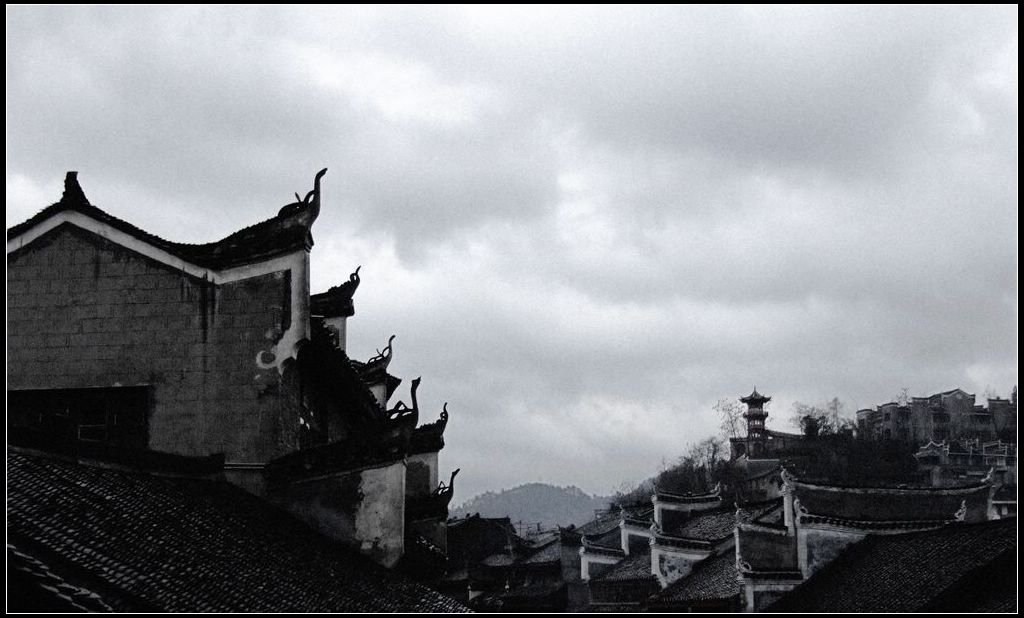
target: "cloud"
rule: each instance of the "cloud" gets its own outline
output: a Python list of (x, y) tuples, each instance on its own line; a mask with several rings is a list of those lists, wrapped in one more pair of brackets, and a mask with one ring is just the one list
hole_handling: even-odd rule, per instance
[(14, 7), (7, 10), (7, 222), (12, 226), (58, 198), (63, 171), (76, 168), (91, 200), (113, 214), (175, 241), (207, 242), (272, 215), (326, 165), (324, 211), (314, 228), (313, 287), (322, 290), (364, 265), (349, 336), (356, 356), (367, 356), (396, 332), (395, 373), (424, 377), (421, 401), (438, 412), (446, 399), (453, 414), (443, 465), (462, 468), (460, 496), (537, 479), (603, 492), (653, 473), (662, 457), (674, 457), (718, 427), (710, 405), (756, 386), (774, 396), (774, 421), (783, 426), (792, 401), (819, 401), (837, 394), (851, 410), (889, 399), (905, 386), (915, 395), (954, 387), (1009, 392), (1017, 373), (1017, 8), (770, 8), (516, 8), (288, 9)]

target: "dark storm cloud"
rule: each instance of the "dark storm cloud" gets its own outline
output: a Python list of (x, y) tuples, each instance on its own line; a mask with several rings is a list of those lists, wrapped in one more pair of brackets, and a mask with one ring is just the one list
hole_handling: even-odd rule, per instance
[(931, 8), (375, 9), (81, 9), (20, 7), (7, 10), (7, 221), (15, 224), (58, 197), (63, 170), (76, 169), (93, 202), (162, 236), (185, 241), (211, 240), (273, 213), (326, 164), (325, 209), (314, 230), (313, 287), (325, 289), (362, 263), (364, 276), (350, 330), (353, 351), (365, 357), (396, 331), (396, 373), (424, 376), (423, 401), (437, 411), (446, 399), (453, 413), (445, 465), (464, 467), (460, 495), (537, 479), (605, 491), (646, 474), (716, 428), (709, 406), (757, 386), (775, 395), (775, 422), (783, 426), (790, 403), (840, 396), (851, 410), (889, 399), (906, 386), (916, 395), (959, 386), (980, 395), (989, 387), (1005, 395), (1017, 378), (1017, 14), (1015, 8)]

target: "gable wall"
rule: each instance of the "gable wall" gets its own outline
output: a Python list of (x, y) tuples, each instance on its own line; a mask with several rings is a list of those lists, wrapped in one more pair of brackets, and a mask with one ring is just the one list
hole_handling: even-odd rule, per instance
[(151, 385), (150, 448), (187, 455), (226, 454), (228, 461), (261, 462), (297, 447), (296, 390), (289, 360), (282, 363), (275, 345), (291, 327), (294, 292), (288, 269), (217, 285), (170, 267), (73, 225), (63, 224), (8, 255), (8, 390)]

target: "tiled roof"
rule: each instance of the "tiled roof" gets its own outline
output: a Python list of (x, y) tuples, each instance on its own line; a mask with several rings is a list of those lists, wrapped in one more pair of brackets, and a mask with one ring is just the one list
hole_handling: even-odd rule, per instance
[(585, 536), (600, 536), (612, 529), (617, 529), (621, 518), (620, 512), (614, 511), (609, 511), (600, 515), (594, 519), (574, 529), (573, 532)]
[[(65, 191), (60, 201), (44, 209), (26, 221), (6, 230), (9, 241), (59, 213), (67, 211), (77, 212), (195, 265), (217, 269), (262, 261), (301, 248), (312, 247), (310, 228), (319, 211), (319, 195), (310, 203), (296, 203), (283, 207), (277, 216), (238, 231), (217, 242), (202, 244), (186, 244), (167, 241), (107, 213), (88, 202), (73, 173), (69, 173), (65, 183)], [(320, 186), (318, 174), (316, 185)]]
[(736, 521), (736, 510), (731, 507), (726, 507), (698, 513), (688, 520), (670, 530), (665, 531), (666, 535), (679, 538), (706, 541), (716, 541), (732, 536)]
[(8, 607), (23, 609), (46, 609), (50, 611), (69, 612), (109, 612), (116, 611), (101, 596), (86, 588), (71, 584), (41, 561), (9, 544), (7, 548), (8, 588)]
[(7, 451), (8, 539), (16, 548), (30, 548), (35, 557), (56, 570), (63, 568), (96, 583), (90, 589), (116, 591), (118, 597), (134, 599), (136, 605), (162, 611), (251, 611), (255, 612), (368, 611), (460, 611), (466, 609), (450, 599), (388, 571), (301, 524), (286, 513), (225, 482), (161, 476), (86, 465), (49, 456)]
[(521, 560), (520, 563), (529, 565), (542, 564), (560, 561), (561, 559), (562, 549), (560, 541), (556, 538), (546, 544), (529, 556)]
[(353, 295), (360, 282), (359, 271), (361, 267), (357, 267), (348, 280), (321, 293), (310, 295), (310, 314), (329, 318), (338, 317), (348, 317), (354, 315)]
[(853, 521), (875, 522), (896, 521), (910, 522), (919, 521), (951, 521), (965, 500), (972, 513), (983, 512), (989, 489), (987, 483), (957, 488), (866, 488), (829, 486), (798, 481), (794, 483), (795, 495), (801, 509), (809, 514)]
[(978, 611), (984, 609), (1011, 611), (1016, 610), (1016, 519), (1010, 519), (976, 524), (952, 524), (934, 531), (896, 535), (872, 535), (851, 546), (832, 562), (770, 607), (768, 611), (789, 612), (906, 612), (936, 609), (943, 611)]
[(627, 556), (611, 568), (592, 580), (592, 582), (608, 582), (643, 581), (652, 580), (656, 577), (651, 573), (651, 558), (649, 552), (638, 552)]
[(599, 536), (592, 536), (588, 535), (586, 538), (586, 546), (610, 549), (621, 550), (621, 533), (617, 525), (616, 527)]
[(714, 491), (706, 493), (694, 494), (696, 493), (686, 493), (680, 494), (657, 490), (654, 497), (657, 502), (676, 504), (690, 504), (716, 502), (721, 502), (721, 494), (717, 486)]
[(772, 430), (768, 430), (764, 433), (770, 437), (775, 438), (781, 438), (799, 440), (803, 440), (805, 436), (803, 434), (795, 433), (783, 432)]
[(735, 560), (735, 555), (732, 550), (706, 558), (695, 566), (690, 574), (671, 585), (651, 599), (650, 604), (654, 609), (661, 604), (674, 604), (687, 601), (722, 599), (732, 598), (740, 593), (740, 588)]

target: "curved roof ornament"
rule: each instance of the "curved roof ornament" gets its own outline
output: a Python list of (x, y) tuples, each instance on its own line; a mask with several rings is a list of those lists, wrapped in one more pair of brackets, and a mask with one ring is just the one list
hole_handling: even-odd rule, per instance
[(77, 179), (78, 171), (67, 171), (64, 183), (64, 189), (59, 203), (67, 205), (69, 204), (78, 205), (90, 205)]
[(350, 274), (349, 281), (348, 283), (352, 286), (353, 290), (358, 286), (361, 280), (359, 274), (359, 270), (361, 269), (361, 265), (357, 265), (357, 267), (354, 272)]
[(447, 485), (442, 481), (440, 482), (438, 487), (434, 493), (440, 495), (447, 493), (451, 493), (454, 488), (454, 480), (461, 470), (461, 468), (457, 468), (451, 473), (449, 481)]
[(417, 391), (421, 382), (421, 376), (412, 380), (410, 391), (412, 406), (410, 407), (400, 399), (393, 408), (389, 411), (388, 416), (393, 419), (409, 416), (413, 419), (413, 427), (418, 420), (419, 411), (418, 406)]
[(340, 284), (329, 289), (328, 294), (340, 297), (351, 299), (360, 283), (361, 279), (359, 272), (362, 265), (358, 265), (354, 272), (350, 274), (349, 279)]
[(317, 217), (320, 211), (321, 178), (327, 173), (327, 168), (324, 168), (315, 175), (313, 189), (308, 192), (304, 198), (300, 198), (298, 193), (294, 193), (296, 201), (281, 208), (277, 216), (283, 216), (295, 214), (301, 210), (308, 208), (314, 220)]
[[(391, 335), (388, 340), (388, 342), (383, 351), (377, 348), (377, 355), (368, 360), (366, 364), (371, 365), (383, 362), (385, 368), (390, 362), (392, 357), (393, 351), (392, 345), (393, 341), (396, 337), (395, 335)], [(356, 284), (358, 285), (358, 279)]]

